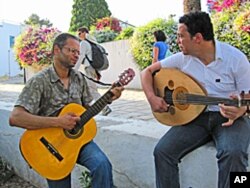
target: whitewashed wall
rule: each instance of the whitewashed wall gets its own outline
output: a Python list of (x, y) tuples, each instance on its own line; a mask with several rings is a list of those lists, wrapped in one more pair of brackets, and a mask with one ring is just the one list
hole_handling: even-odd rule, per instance
[(0, 76), (15, 76), (19, 74), (23, 74), (23, 73), (22, 69), (21, 71), (18, 64), (15, 60), (13, 49), (10, 45), (10, 38), (11, 36), (15, 37), (20, 34), (22, 27), (20, 24), (3, 21), (0, 20), (0, 66)]
[[(133, 69), (135, 73), (135, 76), (133, 80), (126, 86), (126, 88), (135, 89), (141, 89), (140, 76), (140, 71), (138, 66), (135, 62), (131, 53), (130, 49), (130, 45), (128, 40), (122, 40), (118, 41), (114, 41), (100, 44), (106, 49), (108, 53), (108, 57), (110, 64), (109, 68), (108, 69), (101, 72), (102, 76), (101, 80), (99, 81), (106, 83), (113, 83), (119, 79), (119, 75), (129, 68)], [(29, 67), (27, 68), (26, 69), (26, 77), (27, 81), (30, 77), (32, 77), (34, 73), (32, 70), (33, 69)], [(101, 84), (100, 87), (104, 87)]]
[(132, 68), (135, 72), (136, 75), (132, 82), (131, 81), (127, 87), (126, 85), (127, 88), (136, 89), (141, 89), (140, 78), (140, 71), (136, 63), (135, 62), (131, 53), (129, 41), (127, 40), (122, 40), (118, 41), (114, 41), (100, 44), (105, 48), (109, 55), (108, 56), (109, 62), (110, 60), (110, 65), (108, 69), (104, 71), (101, 72), (102, 76), (101, 82), (105, 82), (112, 83), (117, 80), (118, 80), (118, 76), (125, 70), (129, 68)]

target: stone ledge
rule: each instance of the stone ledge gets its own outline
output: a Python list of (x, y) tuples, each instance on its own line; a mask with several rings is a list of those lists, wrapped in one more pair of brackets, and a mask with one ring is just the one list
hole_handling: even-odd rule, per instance
[[(159, 123), (151, 121), (138, 121), (110, 117), (96, 116), (96, 119), (98, 127), (98, 132), (95, 140), (98, 144), (108, 156), (113, 166), (114, 180), (115, 184), (120, 188), (151, 188), (155, 187), (154, 163), (153, 154), (153, 150), (160, 137), (169, 129), (169, 127), (160, 125)], [(216, 153), (212, 143), (208, 143), (189, 154), (183, 159), (180, 167), (181, 187), (186, 188), (188, 187), (211, 188), (217, 187), (217, 166), (215, 157)], [(14, 171), (21, 177), (35, 185), (42, 188), (47, 187), (45, 180), (27, 166), (19, 151), (19, 139), (24, 130), (19, 128), (11, 127), (8, 124), (8, 119), (10, 111), (1, 109), (0, 110), (1, 127), (0, 132), (0, 156), (13, 166)], [(83, 168), (77, 165), (74, 169), (72, 175), (72, 183), (74, 188), (80, 188), (81, 186), (79, 180), (80, 175)]]

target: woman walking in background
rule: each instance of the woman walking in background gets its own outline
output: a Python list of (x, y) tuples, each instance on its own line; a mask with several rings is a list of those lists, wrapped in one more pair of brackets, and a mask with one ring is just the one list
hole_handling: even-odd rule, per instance
[(153, 33), (154, 35), (155, 42), (153, 46), (153, 55), (152, 53), (153, 58), (152, 63), (154, 63), (163, 59), (166, 57), (166, 54), (169, 48), (167, 43), (164, 41), (166, 41), (166, 37), (165, 33), (161, 30), (158, 30)]

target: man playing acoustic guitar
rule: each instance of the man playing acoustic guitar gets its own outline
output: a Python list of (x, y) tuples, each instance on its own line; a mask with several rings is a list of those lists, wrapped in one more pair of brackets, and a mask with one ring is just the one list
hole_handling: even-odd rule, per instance
[[(250, 88), (250, 84), (249, 80), (250, 74), (250, 65), (246, 56), (240, 51), (232, 46), (215, 40), (214, 38), (213, 27), (209, 15), (204, 12), (194, 12), (182, 16), (179, 20), (177, 35), (177, 42), (182, 52), (173, 55), (163, 60), (153, 64), (142, 71), (141, 76), (142, 87), (151, 106), (153, 112), (161, 114), (167, 113), (173, 115), (179, 110), (185, 111), (187, 107), (183, 108), (181, 103), (178, 108), (178, 100), (175, 102), (175, 93), (178, 89), (174, 90), (171, 98), (172, 102), (168, 102), (168, 96), (163, 97), (159, 97), (158, 92), (154, 87), (154, 80), (153, 73), (164, 70), (166, 68), (173, 68), (192, 76), (206, 90), (208, 97), (223, 97), (235, 99), (236, 94), (240, 94), (242, 91), (249, 92)], [(218, 188), (229, 188), (230, 181), (230, 172), (246, 172), (248, 164), (248, 149), (250, 141), (250, 121), (248, 117), (243, 115), (249, 111), (249, 103), (244, 106), (236, 106), (219, 103), (218, 105), (208, 105), (206, 109), (196, 118), (180, 126), (173, 126), (159, 141), (154, 150), (156, 177), (156, 184), (158, 188), (180, 188), (178, 166), (181, 160), (185, 155), (210, 141), (214, 141), (217, 152), (218, 166)], [(170, 92), (175, 83), (175, 80), (165, 81), (163, 76), (163, 83), (170, 86), (164, 92)], [(179, 87), (185, 91), (185, 79), (183, 86)], [(176, 98), (185, 96), (185, 92), (176, 97)], [(191, 115), (186, 112), (185, 116)], [(169, 76), (165, 74), (165, 79)], [(183, 103), (186, 99), (184, 98)]]
[[(79, 116), (82, 112), (81, 106), (87, 107), (92, 98), (87, 86), (86, 81), (82, 74), (72, 69), (75, 65), (79, 57), (79, 38), (67, 33), (62, 33), (56, 37), (53, 46), (53, 65), (41, 71), (30, 79), (25, 86), (18, 99), (9, 120), (11, 126), (15, 126), (27, 129), (28, 136), (25, 145), (21, 142), (20, 147), (26, 160), (30, 166), (47, 178), (49, 188), (71, 188), (70, 174), (75, 162), (79, 163), (89, 169), (92, 181), (91, 187), (96, 188), (109, 188), (113, 187), (112, 170), (111, 164), (107, 157), (92, 139), (95, 135), (96, 129), (89, 125), (88, 116), (97, 114), (94, 109), (90, 111), (80, 118)], [(121, 93), (124, 88), (121, 85), (110, 89), (105, 99), (102, 103), (108, 103), (120, 97)], [(73, 143), (85, 139), (80, 136), (85, 135), (92, 134), (83, 146)], [(57, 170), (61, 165), (67, 169), (70, 159), (73, 158), (73, 165), (64, 173), (64, 168)], [(63, 107), (73, 103), (63, 113), (59, 114)], [(84, 129), (80, 129), (82, 121), (88, 125)], [(76, 158), (72, 157), (74, 154), (75, 148), (79, 148), (76, 153)], [(42, 166), (52, 163), (45, 168)], [(40, 132), (47, 133), (40, 136)], [(52, 166), (52, 169), (46, 169)], [(88, 120), (81, 120), (81, 118), (86, 119)], [(99, 108), (95, 105), (94, 108)]]

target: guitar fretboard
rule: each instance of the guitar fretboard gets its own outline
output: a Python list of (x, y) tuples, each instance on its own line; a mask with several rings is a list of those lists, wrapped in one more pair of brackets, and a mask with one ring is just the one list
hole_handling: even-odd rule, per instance
[(89, 120), (100, 112), (110, 101), (113, 95), (113, 94), (110, 90), (108, 91), (101, 97), (91, 106), (80, 116), (81, 118), (80, 124), (82, 125), (86, 124)]

